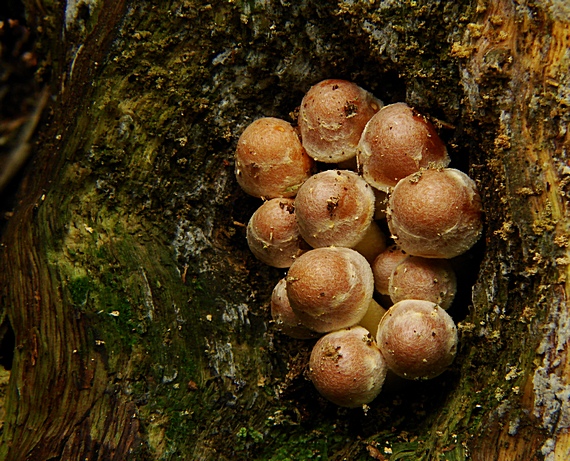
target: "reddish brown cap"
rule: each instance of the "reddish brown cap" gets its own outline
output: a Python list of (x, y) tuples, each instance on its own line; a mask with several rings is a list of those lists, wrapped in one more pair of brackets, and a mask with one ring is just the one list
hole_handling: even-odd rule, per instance
[(354, 172), (345, 170), (328, 170), (317, 174), (308, 179), (299, 190), (295, 202), (297, 219), (301, 235), (312, 247), (338, 246), (351, 247), (357, 244), (371, 224), (374, 214), (374, 194), (370, 185)]
[(429, 259), (413, 256), (407, 256), (393, 271), (389, 279), (389, 293), (392, 301), (396, 303), (405, 299), (414, 299), (432, 301), (444, 309), (448, 309), (452, 303), (457, 290), (457, 283), (454, 269), (447, 260), (437, 259)]
[(375, 342), (366, 329), (360, 326), (356, 326), (327, 334), (318, 340), (312, 351), (309, 364), (309, 377), (321, 395), (337, 405), (352, 408), (358, 407), (371, 402), (381, 391), (386, 375), (386, 367), (384, 359)]
[(389, 279), (395, 267), (403, 261), (408, 255), (396, 245), (392, 245), (376, 257), (372, 264), (372, 268), (374, 276), (375, 288), (378, 293), (385, 295), (389, 295)]
[(295, 130), (288, 122), (276, 118), (266, 117), (255, 121), (247, 127), (239, 138), (235, 155), (235, 170), (237, 181), (245, 192), (253, 196), (268, 199), (278, 197), (294, 197), (302, 183), (312, 174), (314, 167), (314, 161), (306, 153)]
[(319, 336), (316, 332), (310, 330), (302, 324), (291, 308), (287, 295), (286, 288), (286, 279), (284, 278), (277, 283), (272, 293), (271, 300), (271, 315), (278, 329), (288, 336), (298, 339), (309, 339)]
[(399, 376), (409, 379), (427, 379), (435, 377), (442, 373), (453, 361), (456, 353), (458, 339), (456, 326), (447, 312), (433, 302), (419, 300), (404, 300), (393, 305), (383, 317), (378, 328), (377, 342), (389, 368)]
[(325, 247), (311, 250), (297, 258), (290, 268), (287, 277), (287, 293), (292, 309), (306, 327), (318, 332), (327, 332), (355, 325), (363, 318), (366, 313), (373, 295), (373, 276), (370, 266), (364, 257), (352, 249), (337, 247)]
[(358, 163), (365, 180), (378, 189), (386, 191), (395, 186), (400, 179), (429, 166), (440, 167), (446, 167), (450, 161), (445, 145), (441, 140), (432, 124), (424, 117), (404, 103), (396, 103), (384, 107), (370, 119), (361, 137), (357, 157)]
[(394, 189), (389, 199), (388, 222), (390, 230), (399, 246), (406, 252), (413, 255), (431, 258), (452, 258), (461, 254), (470, 249), (479, 238), (482, 230), (482, 212), (480, 196), (473, 181), (464, 173), (454, 168), (424, 170), (401, 180)]
[(262, 204), (254, 213), (250, 219), (247, 228), (247, 241), (250, 249), (255, 256), (264, 263), (274, 267), (283, 268), (289, 267), (297, 257), (310, 248), (300, 235), (295, 215), (294, 200), (289, 198), (274, 198)]
[(321, 82), (311, 87), (303, 99), (300, 108), (298, 121), (301, 132), (302, 142), (309, 155), (319, 161), (327, 163), (337, 163), (355, 157), (359, 140), (366, 124), (370, 119), (383, 105), (381, 101), (376, 98), (370, 93), (353, 83), (344, 80), (330, 79)]

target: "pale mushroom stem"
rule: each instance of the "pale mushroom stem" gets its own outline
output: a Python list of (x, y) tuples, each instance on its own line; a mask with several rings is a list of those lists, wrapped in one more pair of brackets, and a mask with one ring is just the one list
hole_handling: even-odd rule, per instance
[(373, 337), (376, 337), (379, 323), (383, 317), (387, 310), (385, 309), (373, 299), (371, 299), (367, 312), (359, 323), (359, 325), (367, 329)]
[(358, 243), (352, 248), (356, 251), (364, 256), (371, 265), (374, 260), (380, 253), (386, 249), (386, 238), (379, 226), (374, 220), (371, 224)]

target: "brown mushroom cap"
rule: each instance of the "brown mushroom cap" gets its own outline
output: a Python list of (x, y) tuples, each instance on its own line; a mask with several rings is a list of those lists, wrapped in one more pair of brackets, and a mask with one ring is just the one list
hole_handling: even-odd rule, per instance
[(370, 185), (354, 172), (345, 170), (328, 170), (317, 174), (308, 179), (299, 190), (295, 200), (296, 214), (300, 232), (304, 239), (313, 247), (339, 246), (352, 247), (358, 243), (371, 224), (374, 214), (374, 194)]
[(362, 132), (367, 122), (383, 105), (381, 101), (376, 98), (370, 93), (353, 83), (344, 80), (330, 79), (321, 82), (311, 87), (303, 99), (300, 107), (298, 121), (303, 145), (310, 156), (319, 161), (327, 163), (338, 163), (352, 158), (356, 155), (357, 147)]
[(303, 325), (293, 311), (288, 300), (286, 289), (286, 279), (284, 278), (277, 283), (272, 293), (271, 300), (271, 315), (278, 329), (288, 336), (298, 339), (307, 339), (314, 338), (319, 335)]
[(375, 286), (376, 291), (383, 295), (389, 295), (389, 282), (390, 276), (397, 265), (401, 263), (408, 255), (397, 246), (396, 245), (392, 245), (376, 257), (372, 264)]
[(456, 327), (452, 319), (447, 312), (434, 303), (422, 300), (403, 300), (393, 305), (384, 316), (379, 326), (377, 336), (377, 342), (389, 368), (399, 376), (409, 379), (427, 379), (435, 377), (442, 373), (452, 362), (456, 353), (458, 340)]
[(253, 196), (268, 199), (278, 197), (294, 197), (302, 183), (312, 174), (315, 165), (313, 159), (308, 156), (303, 148), (296, 132), (288, 122), (277, 118), (267, 117), (256, 120), (245, 129), (238, 141), (235, 156), (235, 170), (237, 181), (244, 191)]
[(400, 179), (429, 166), (440, 167), (446, 167), (450, 160), (445, 146), (439, 137), (432, 124), (424, 117), (404, 103), (396, 103), (384, 107), (375, 115), (371, 118), (363, 132), (360, 141), (357, 157), (364, 179), (376, 188), (386, 191), (395, 186)]
[(318, 332), (327, 332), (355, 325), (361, 320), (366, 313), (373, 294), (373, 276), (370, 266), (364, 257), (352, 249), (337, 247), (325, 247), (311, 250), (297, 258), (290, 268), (287, 277), (287, 293), (292, 309), (306, 327)]
[(389, 279), (389, 291), (391, 299), (394, 303), (407, 299), (427, 300), (435, 303), (445, 310), (451, 306), (457, 290), (457, 283), (454, 269), (447, 260), (435, 259), (429, 259), (413, 256), (408, 256), (394, 269)]
[(399, 246), (406, 252), (412, 255), (430, 258), (452, 258), (463, 253), (472, 247), (479, 238), (482, 230), (482, 215), (481, 201), (474, 182), (464, 173), (456, 169), (446, 168), (441, 170), (429, 169), (401, 180), (394, 189), (389, 200), (388, 222), (390, 230)]
[(358, 407), (371, 402), (380, 392), (386, 376), (386, 367), (385, 362), (373, 339), (365, 328), (358, 326), (327, 334), (318, 340), (312, 351), (309, 364), (309, 377), (321, 395), (337, 405), (352, 408)]
[(274, 198), (262, 204), (251, 217), (248, 224), (246, 237), (250, 249), (256, 258), (273, 267), (286, 268), (290, 266), (296, 258), (309, 249), (309, 247), (300, 236), (295, 214), (294, 200), (289, 198)]

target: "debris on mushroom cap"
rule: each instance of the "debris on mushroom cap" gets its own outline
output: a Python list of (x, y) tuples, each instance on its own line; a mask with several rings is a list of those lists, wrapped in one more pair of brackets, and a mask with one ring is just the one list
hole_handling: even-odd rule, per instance
[(318, 337), (317, 333), (302, 325), (300, 321), (291, 308), (287, 295), (286, 288), (286, 279), (284, 278), (277, 283), (272, 293), (271, 300), (271, 312), (272, 318), (276, 324), (277, 328), (281, 330), (284, 334), (297, 339), (308, 339)]
[(321, 82), (311, 87), (303, 99), (300, 107), (298, 121), (301, 132), (302, 143), (310, 156), (319, 161), (327, 163), (338, 163), (352, 158), (356, 155), (357, 147), (362, 132), (369, 119), (382, 107), (383, 103), (370, 93), (353, 83), (344, 80), (330, 79)]
[(451, 306), (457, 290), (457, 283), (454, 269), (447, 260), (437, 259), (429, 259), (413, 256), (408, 256), (393, 270), (389, 280), (389, 291), (391, 299), (394, 303), (406, 299), (414, 299), (431, 301), (437, 304), (443, 309), (447, 309)]
[(288, 268), (295, 259), (310, 248), (300, 236), (295, 214), (294, 200), (289, 198), (274, 198), (262, 204), (254, 213), (248, 222), (246, 238), (250, 249), (255, 256), (264, 263), (277, 268)]
[(406, 252), (412, 255), (430, 258), (452, 258), (463, 253), (472, 247), (479, 238), (482, 230), (482, 216), (481, 200), (474, 182), (464, 173), (455, 169), (446, 168), (442, 169), (428, 169), (402, 179), (395, 187), (389, 199), (388, 224), (397, 244)]
[(339, 246), (351, 247), (357, 244), (371, 224), (374, 213), (374, 194), (371, 187), (359, 176), (355, 172), (344, 170), (327, 170), (314, 175), (305, 182), (299, 190), (295, 200), (296, 214), (300, 232), (304, 239), (313, 247)]
[(352, 408), (358, 407), (371, 402), (380, 392), (386, 376), (386, 365), (383, 357), (369, 333), (365, 328), (358, 326), (329, 333), (318, 340), (312, 351), (309, 364), (309, 377), (320, 394), (330, 401), (340, 406)]
[(307, 155), (294, 128), (286, 121), (270, 117), (265, 117), (255, 121), (246, 128), (238, 140), (235, 156), (235, 170), (237, 181), (244, 191), (253, 196), (268, 199), (278, 197), (294, 197), (302, 183), (312, 174), (315, 166), (314, 160)]
[(444, 371), (452, 362), (456, 353), (458, 340), (456, 327), (452, 319), (447, 312), (434, 303), (422, 300), (403, 300), (393, 305), (384, 316), (379, 326), (377, 336), (377, 342), (389, 368), (399, 376), (409, 379), (427, 379), (436, 377)]
[(392, 245), (376, 257), (372, 264), (372, 268), (374, 277), (375, 288), (381, 295), (389, 295), (389, 279), (391, 274), (395, 267), (407, 257), (407, 254), (396, 245)]
[(361, 137), (357, 156), (358, 164), (366, 181), (376, 188), (386, 191), (395, 186), (399, 180), (428, 166), (441, 167), (446, 167), (450, 161), (445, 145), (441, 140), (432, 124), (424, 117), (404, 103), (396, 103), (384, 107), (375, 115), (371, 118), (363, 132)]
[(370, 266), (364, 257), (352, 249), (337, 247), (328, 247), (310, 250), (296, 259), (290, 268), (287, 277), (287, 293), (292, 309), (306, 327), (318, 332), (327, 332), (355, 325), (361, 320), (366, 313), (373, 294), (373, 276)]

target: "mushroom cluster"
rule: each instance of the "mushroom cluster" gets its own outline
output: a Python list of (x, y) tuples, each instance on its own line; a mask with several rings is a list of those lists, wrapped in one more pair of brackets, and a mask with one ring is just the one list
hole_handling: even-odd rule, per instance
[(282, 120), (266, 116), (251, 123), (239, 138), (235, 156), (235, 177), (246, 193), (265, 200), (247, 224), (247, 243), (255, 256), (268, 265), (289, 270), (277, 284), (271, 297), (271, 314), (279, 330), (295, 339), (318, 339), (312, 349), (307, 375), (321, 395), (339, 406), (356, 407), (370, 403), (381, 390), (387, 371), (407, 379), (429, 379), (440, 375), (454, 360), (458, 341), (456, 325), (446, 310), (452, 306), (457, 287), (456, 275), (450, 260), (470, 250), (482, 233), (482, 206), (476, 185), (464, 172), (451, 168), (446, 146), (429, 120), (404, 103), (385, 105), (368, 91), (346, 80), (330, 79), (316, 84), (306, 93), (300, 105), (296, 127)]

